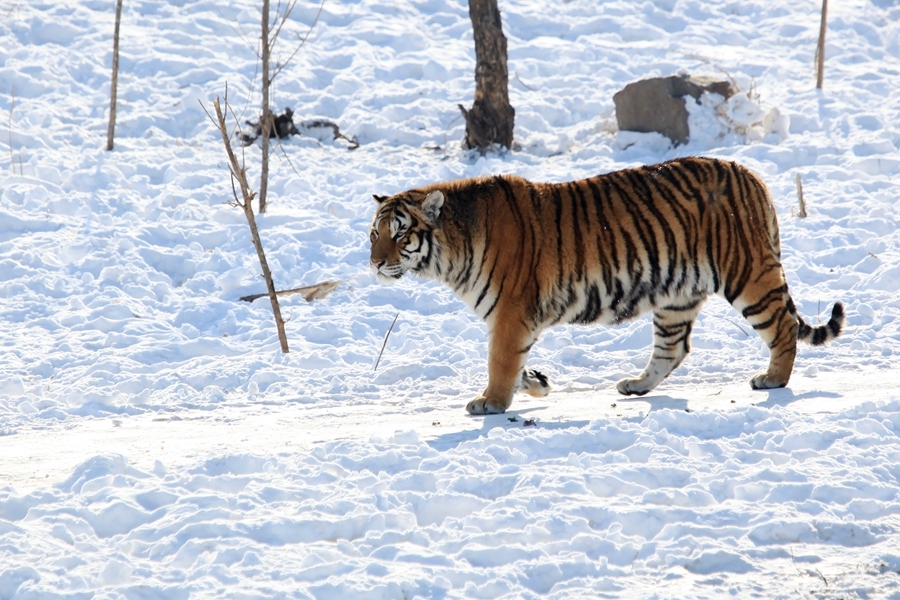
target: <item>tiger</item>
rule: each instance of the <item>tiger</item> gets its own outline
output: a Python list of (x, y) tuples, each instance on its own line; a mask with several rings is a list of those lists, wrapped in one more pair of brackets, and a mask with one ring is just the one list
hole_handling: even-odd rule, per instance
[(390, 196), (374, 195), (377, 207), (370, 229), (370, 263), (381, 283), (396, 281), (408, 272), (446, 284), (486, 323), (488, 335), (488, 383), (483, 392), (468, 403), (465, 410), (473, 416), (506, 412), (517, 390), (539, 397), (549, 394), (551, 384), (541, 372), (526, 368), (526, 358), (544, 329), (559, 324), (618, 324), (652, 312), (653, 342), (649, 362), (639, 375), (616, 382), (620, 394), (645, 396), (682, 363), (690, 351), (690, 335), (703, 303), (713, 293), (721, 296), (740, 312), (770, 349), (769, 369), (750, 378), (752, 390), (786, 387), (792, 372), (799, 341), (818, 346), (839, 337), (844, 324), (844, 304), (835, 302), (828, 322), (812, 327), (799, 315), (789, 291), (781, 258), (779, 230), (773, 199), (761, 178), (738, 163), (711, 158), (687, 157), (564, 183), (537, 183), (509, 174), (435, 183)]

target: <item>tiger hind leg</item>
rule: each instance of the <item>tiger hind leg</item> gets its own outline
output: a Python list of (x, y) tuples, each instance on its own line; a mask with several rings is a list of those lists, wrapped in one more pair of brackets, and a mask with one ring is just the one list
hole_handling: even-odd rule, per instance
[(551, 391), (551, 387), (547, 377), (537, 370), (529, 369), (524, 369), (522, 373), (519, 391), (524, 392), (535, 397), (543, 397), (548, 395)]
[(752, 389), (768, 389), (786, 386), (790, 378), (796, 356), (798, 340), (814, 345), (822, 345), (834, 339), (840, 335), (845, 319), (843, 305), (839, 302), (835, 303), (829, 320), (826, 324), (814, 327), (807, 324), (798, 313), (785, 285), (774, 289), (753, 304), (744, 308), (742, 312), (770, 348), (770, 364), (768, 370), (753, 377), (750, 382)]
[(794, 305), (783, 282), (783, 275), (768, 286), (760, 285), (746, 291), (732, 303), (737, 307), (741, 306), (741, 313), (770, 349), (770, 361), (767, 371), (751, 377), (750, 384), (753, 389), (769, 389), (785, 387), (790, 379), (797, 352), (798, 332), (800, 322)]
[(690, 351), (690, 334), (704, 299), (698, 298), (680, 306), (671, 305), (653, 310), (653, 326), (654, 332), (653, 349), (649, 363), (638, 377), (620, 380), (617, 384), (617, 390), (623, 395), (644, 395), (653, 389), (675, 369), (681, 364)]

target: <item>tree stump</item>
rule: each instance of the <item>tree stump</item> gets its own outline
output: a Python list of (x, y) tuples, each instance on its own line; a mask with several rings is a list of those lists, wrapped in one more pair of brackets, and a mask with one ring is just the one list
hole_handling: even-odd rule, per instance
[(466, 121), (466, 147), (470, 149), (476, 148), (483, 151), (496, 142), (509, 149), (512, 145), (515, 112), (509, 102), (508, 91), (507, 45), (502, 29), (500, 14), (496, 0), (469, 0), (469, 13), (473, 25), (476, 55), (476, 69), (475, 73), (476, 87), (474, 103), (470, 110), (458, 105)]

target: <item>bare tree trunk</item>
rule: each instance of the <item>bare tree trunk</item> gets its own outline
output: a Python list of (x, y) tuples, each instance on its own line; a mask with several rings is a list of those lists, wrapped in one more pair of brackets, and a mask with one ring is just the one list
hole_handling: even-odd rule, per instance
[(282, 352), (288, 353), (289, 351), (284, 324), (281, 314), (275, 286), (271, 272), (268, 266), (256, 223), (252, 207), (253, 191), (252, 193), (246, 180), (245, 169), (241, 167), (233, 151), (227, 131), (224, 113), (217, 98), (214, 104), (217, 120), (217, 124), (224, 143), (232, 176), (238, 181), (241, 191), (242, 201), (238, 197), (235, 189), (235, 201), (238, 206), (243, 209), (251, 231), (252, 240), (256, 250), (266, 284), (273, 311)]
[(821, 16), (820, 30), (817, 48), (816, 58), (817, 70), (817, 89), (822, 89), (823, 85), (824, 73), (825, 45), (827, 14), (827, 0), (823, 0)]
[(266, 213), (269, 163), (269, 140), (272, 119), (270, 111), (269, 100), (271, 81), (269, 63), (271, 47), (269, 40), (269, 0), (263, 0), (261, 31), (262, 71), (262, 111), (260, 120), (262, 141), (261, 170), (261, 176), (259, 200), (259, 213)]
[(512, 146), (515, 111), (509, 102), (508, 89), (507, 50), (506, 39), (502, 31), (501, 18), (496, 0), (469, 0), (469, 13), (473, 25), (476, 55), (476, 87), (474, 105), (468, 111), (460, 104), (460, 108), (466, 121), (466, 147), (482, 150), (497, 142), (508, 149)]
[(113, 150), (114, 144), (114, 136), (116, 117), (117, 83), (119, 59), (119, 39), (121, 16), (123, 0), (117, 0), (114, 33), (114, 42), (111, 87), (110, 110), (107, 141), (107, 151)]

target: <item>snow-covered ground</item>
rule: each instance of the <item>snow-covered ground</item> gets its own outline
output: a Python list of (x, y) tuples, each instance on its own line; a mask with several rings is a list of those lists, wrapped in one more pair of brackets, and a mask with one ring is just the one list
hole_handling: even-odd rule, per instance
[[(824, 91), (815, 90), (813, 60), (821, 3), (717, 0), (502, 1), (518, 149), (482, 158), (460, 149), (464, 125), (456, 104), (473, 102), (474, 49), (465, 0), (327, 2), (308, 42), (278, 77), (274, 104), (293, 107), (296, 120), (327, 118), (361, 143), (356, 151), (323, 135), (287, 139), (273, 157), (269, 213), (257, 219), (277, 284), (284, 289), (338, 278), (346, 282), (325, 300), (283, 299), (291, 354), (281, 355), (268, 301), (240, 302), (239, 297), (264, 290), (242, 212), (233, 207), (221, 142), (201, 107), (226, 90), (241, 119), (252, 119), (259, 102), (258, 64), (252, 47), (260, 13), (252, 1), (126, 0), (123, 13), (116, 150), (105, 152), (114, 2), (0, 2), (0, 135), (0, 598), (94, 597), (621, 597), (900, 598), (900, 85), (900, 6), (889, 0), (848, 0), (830, 5)], [(371, 193), (388, 194), (436, 180), (509, 172), (537, 180), (561, 181), (688, 154), (733, 158), (763, 175), (779, 208), (785, 265), (794, 298), (806, 320), (816, 323), (837, 299), (847, 305), (847, 331), (831, 346), (801, 349), (789, 389), (752, 393), (746, 381), (767, 363), (767, 349), (725, 301), (708, 302), (693, 333), (693, 355), (650, 396), (636, 400), (615, 396), (613, 383), (644, 367), (652, 335), (647, 317), (617, 328), (561, 327), (548, 331), (532, 352), (531, 364), (550, 376), (556, 391), (544, 400), (517, 398), (509, 415), (472, 419), (463, 407), (486, 384), (484, 327), (447, 289), (412, 278), (382, 286), (367, 269)], [(692, 142), (674, 149), (657, 136), (615, 132), (612, 95), (632, 80), (684, 71), (732, 76), (745, 96), (727, 106), (691, 106)], [(287, 59), (318, 13), (318, 2), (299, 3), (277, 55)], [(810, 217), (793, 218), (797, 173), (801, 174)], [(372, 370), (386, 332), (400, 310), (377, 373)], [(247, 148), (249, 172), (257, 186), (259, 151)]]

